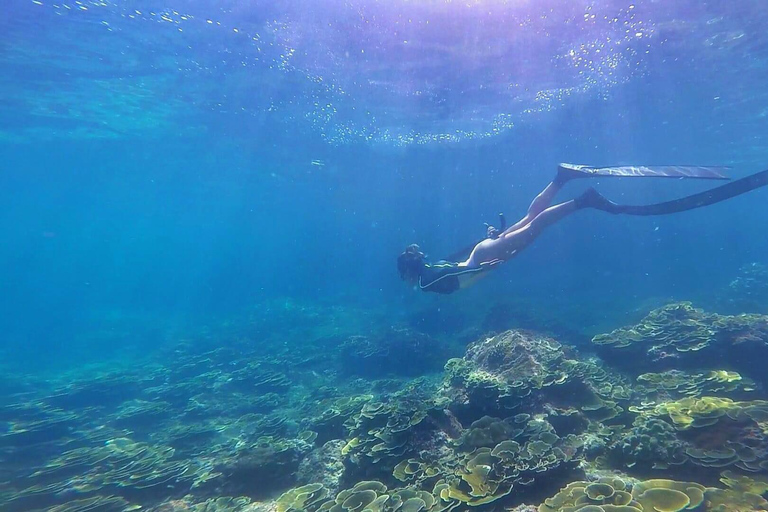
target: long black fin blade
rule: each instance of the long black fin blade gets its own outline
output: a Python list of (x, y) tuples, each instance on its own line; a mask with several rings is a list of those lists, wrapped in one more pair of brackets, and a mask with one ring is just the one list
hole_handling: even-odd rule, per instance
[(664, 215), (686, 211), (707, 206), (724, 201), (764, 186), (768, 185), (768, 169), (714, 188), (709, 190), (674, 200), (650, 205), (622, 205), (610, 203), (597, 208), (613, 213), (641, 216)]
[(622, 166), (600, 167), (563, 163), (558, 166), (558, 171), (574, 178), (583, 177), (652, 177), (726, 180), (730, 179), (725, 173), (730, 168), (721, 166), (698, 166), (676, 165), (652, 166)]

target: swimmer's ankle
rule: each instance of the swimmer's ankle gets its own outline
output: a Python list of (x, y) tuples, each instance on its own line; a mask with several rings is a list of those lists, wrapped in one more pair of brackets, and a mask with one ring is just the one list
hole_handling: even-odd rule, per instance
[(621, 206), (609, 200), (603, 196), (596, 190), (590, 186), (586, 191), (573, 200), (577, 209), (590, 208), (596, 209), (614, 214), (618, 214), (624, 212)]

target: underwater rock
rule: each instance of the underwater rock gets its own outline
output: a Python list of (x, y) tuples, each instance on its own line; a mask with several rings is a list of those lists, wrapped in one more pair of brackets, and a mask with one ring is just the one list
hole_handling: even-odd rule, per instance
[(721, 475), (720, 481), (735, 491), (762, 495), (768, 493), (768, 477), (757, 475), (750, 476), (737, 474), (729, 470), (725, 470)]
[(46, 508), (46, 512), (86, 512), (94, 510), (109, 512), (123, 512), (137, 510), (142, 507), (130, 503), (121, 497), (115, 496), (99, 496), (85, 498), (72, 500), (60, 505), (55, 505), (49, 508)]
[(210, 445), (217, 437), (220, 426), (213, 422), (206, 421), (192, 423), (182, 422), (178, 422), (165, 425), (165, 428), (149, 435), (150, 439), (160, 442), (164, 442), (175, 450), (177, 456), (193, 457), (203, 455), (210, 449)]
[[(251, 339), (233, 340), (222, 347), (186, 342), (162, 351), (162, 357), (147, 364), (106, 373), (83, 374), (21, 386), (24, 392), (4, 397), (0, 413), (0, 504), (0, 508), (11, 512), (37, 510), (121, 510), (138, 505), (145, 509), (172, 503), (195, 510), (228, 510), (235, 502), (216, 498), (223, 493), (230, 496), (269, 497), (288, 489), (300, 474), (302, 460), (305, 474), (311, 473), (314, 447), (331, 440), (337, 455), (328, 452), (328, 486), (337, 476), (342, 456), (348, 463), (354, 456), (367, 463), (349, 466), (361, 475), (366, 467), (375, 469), (379, 454), (372, 449), (381, 443), (392, 448), (409, 427), (409, 448), (415, 456), (419, 451), (438, 452), (451, 439), (423, 420), (431, 406), (434, 387), (414, 379), (393, 408), (384, 408), (379, 416), (370, 404), (375, 392), (382, 401), (404, 386), (402, 378), (376, 382), (363, 379), (348, 379), (327, 368), (329, 347), (302, 339), (302, 343), (280, 343), (267, 353)], [(341, 456), (341, 447), (360, 433), (360, 449)], [(391, 457), (380, 473), (389, 477), (398, 457)], [(375, 424), (382, 428), (377, 437), (365, 428)], [(325, 320), (327, 332), (345, 332)], [(314, 361), (324, 361), (325, 370), (314, 372)], [(370, 415), (355, 430), (362, 413)], [(440, 368), (444, 361), (429, 362)]]
[[(324, 501), (328, 491), (318, 483), (289, 490), (277, 500), (277, 512), (342, 512), (346, 511), (407, 512), (448, 512), (452, 510), (471, 510), (478, 506), (482, 510), (502, 509), (498, 507), (482, 507), (509, 496), (513, 484), (505, 482), (500, 484), (486, 474), (489, 470), (483, 465), (485, 454), (479, 453), (465, 463), (464, 470), (470, 473), (462, 473), (462, 481), (470, 482), (472, 490), (467, 494), (453, 484), (441, 478), (433, 478), (431, 483), (425, 483), (420, 487), (397, 487), (391, 488), (382, 482), (374, 480), (363, 480)], [(527, 506), (522, 506), (515, 510), (528, 512), (536, 509)]]

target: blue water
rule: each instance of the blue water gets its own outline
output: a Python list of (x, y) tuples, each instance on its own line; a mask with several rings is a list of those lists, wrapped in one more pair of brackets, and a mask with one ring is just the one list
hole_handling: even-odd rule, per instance
[[(369, 420), (420, 418), (442, 383), (444, 363), (490, 333), (518, 327), (553, 336), (596, 368), (591, 336), (639, 322), (649, 311), (674, 301), (690, 301), (711, 313), (768, 313), (768, 188), (705, 208), (662, 217), (631, 217), (581, 210), (546, 230), (532, 245), (470, 289), (450, 295), (424, 293), (399, 280), (395, 258), (414, 242), (434, 261), (480, 240), (501, 211), (511, 223), (520, 218), (563, 161), (593, 165), (680, 164), (728, 166), (734, 179), (768, 168), (768, 11), (763, 0), (293, 0), (4, 0), (0, 11), (0, 510), (77, 510), (184, 510), (218, 496), (270, 500), (297, 484), (322, 480), (334, 493), (363, 479), (383, 479), (393, 489), (394, 454), (377, 466), (350, 447), (341, 486), (312, 457), (328, 441), (337, 457), (353, 436), (365, 436)], [(713, 185), (689, 180), (597, 179), (569, 183), (557, 199), (568, 200), (592, 185), (613, 201), (631, 204), (655, 203), (695, 193)], [(444, 422), (418, 426), (408, 456), (454, 453), (450, 439), (495, 406), (475, 403), (457, 420), (438, 399)], [(747, 329), (734, 339), (755, 351), (699, 367), (668, 366), (692, 372), (740, 371), (765, 399), (759, 359), (766, 342)], [(543, 501), (568, 481), (584, 478), (574, 459), (568, 473), (550, 473), (520, 497), (511, 494), (503, 506)], [(687, 468), (665, 476), (719, 486), (719, 469)], [(572, 432), (596, 439), (597, 423), (584, 419)], [(637, 384), (624, 361), (611, 382)], [(539, 356), (534, 334), (522, 338), (532, 362)], [(648, 397), (617, 397), (626, 411)], [(753, 434), (741, 423), (742, 432), (713, 435), (704, 441)], [(607, 442), (578, 454), (594, 461)], [(542, 413), (543, 398), (518, 416)], [(575, 392), (555, 402), (558, 408), (582, 397)], [(633, 434), (630, 413), (618, 419)], [(653, 367), (653, 362), (637, 361), (638, 373)], [(301, 474), (300, 460), (318, 473)], [(647, 478), (622, 462), (618, 469)], [(563, 435), (564, 416), (552, 420)]]
[[(617, 218), (594, 212), (578, 213), (550, 229), (517, 258), (471, 290), (447, 297), (418, 293), (398, 280), (394, 259), (407, 244), (416, 242), (435, 260), (479, 238), (501, 210), (511, 219), (521, 215), (561, 161), (599, 165), (667, 163), (729, 165), (735, 178), (768, 167), (768, 12), (761, 1), (588, 1), (478, 1), (178, 2), (44, 1), (13, 0), (4, 4), (0, 30), (0, 220), (3, 242), (0, 246), (0, 325), (4, 366), (31, 371), (137, 357), (187, 334), (233, 322), (266, 301), (281, 300), (382, 311), (396, 323), (424, 314), (482, 316), (497, 301), (511, 300), (589, 331), (621, 324), (653, 301), (712, 298), (728, 285), (743, 264), (767, 259), (765, 190), (702, 210), (662, 218)], [(612, 199), (632, 203), (653, 202), (701, 190), (707, 183), (617, 181), (592, 183)], [(566, 199), (584, 189), (580, 182), (563, 191)]]

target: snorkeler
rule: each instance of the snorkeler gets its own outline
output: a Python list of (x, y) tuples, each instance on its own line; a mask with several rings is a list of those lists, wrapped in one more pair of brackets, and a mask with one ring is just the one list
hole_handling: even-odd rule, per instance
[(760, 172), (712, 189), (675, 200), (649, 205), (620, 205), (608, 200), (593, 188), (589, 188), (580, 196), (572, 200), (552, 205), (552, 201), (561, 188), (572, 179), (595, 177), (657, 177), (729, 180), (722, 172), (725, 168), (717, 167), (665, 166), (653, 167), (641, 166), (607, 167), (596, 168), (582, 165), (560, 164), (554, 179), (532, 202), (525, 217), (507, 228), (502, 214), (500, 229), (487, 225), (487, 238), (444, 260), (429, 264), (417, 244), (410, 245), (398, 258), (398, 271), (401, 278), (425, 291), (447, 294), (468, 286), (491, 269), (513, 257), (529, 245), (548, 227), (574, 212), (586, 208), (592, 208), (610, 213), (645, 216), (652, 215), (663, 215), (685, 211), (720, 202), (768, 184), (768, 170)]

